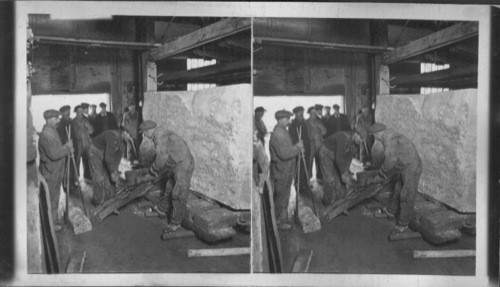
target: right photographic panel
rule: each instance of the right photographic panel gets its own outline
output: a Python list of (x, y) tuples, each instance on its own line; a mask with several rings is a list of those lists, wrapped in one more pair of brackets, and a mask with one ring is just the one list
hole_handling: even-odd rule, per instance
[(320, 273), (475, 275), (476, 263), (476, 183), (478, 52), (478, 22), (398, 19), (253, 18), (254, 159), (253, 163), (254, 187), (252, 195), (252, 272), (277, 273)]

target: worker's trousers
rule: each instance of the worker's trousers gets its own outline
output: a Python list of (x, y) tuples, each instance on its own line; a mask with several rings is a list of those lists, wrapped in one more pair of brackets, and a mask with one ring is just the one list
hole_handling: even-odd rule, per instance
[[(309, 187), (309, 184), (310, 178), (307, 176), (310, 175), (309, 171), (309, 167), (308, 165), (304, 165), (304, 163), (307, 163), (309, 159), (309, 155), (310, 151), (306, 148), (304, 155), (305, 160), (301, 159), (303, 158), (297, 157), (297, 164), (296, 162), (297, 169), (300, 165), (300, 176), (298, 172), (297, 173), (295, 179), (295, 186), (296, 190), (298, 190), (302, 193), (306, 191)], [(297, 185), (300, 183), (300, 186)]]
[(91, 177), (90, 166), (88, 154), (89, 148), (90, 143), (84, 143), (80, 139), (77, 143), (75, 150), (75, 161), (77, 170), (75, 175), (73, 171), (73, 175), (77, 177), (74, 179), (78, 180), (80, 169), (79, 171), (81, 161), (83, 164), (84, 178), (86, 179), (90, 179)]
[(319, 150), (320, 161), (321, 165), (321, 169), (323, 173), (323, 178), (324, 180), (323, 185), (324, 197), (323, 202), (327, 205), (331, 204), (345, 196), (346, 192), (346, 188), (341, 181), (341, 176), (337, 166), (335, 162), (335, 153), (331, 151), (327, 148), (325, 146), (321, 146)]
[[(194, 160), (192, 156), (176, 164), (172, 169), (171, 177), (167, 179), (165, 190), (167, 194), (162, 199), (157, 208), (164, 213), (168, 213), (169, 207), (171, 205), (171, 211), (170, 222), (175, 225), (180, 225), (185, 215), (188, 196), (190, 191), (190, 183), (195, 167)], [(174, 180), (173, 189), (168, 188), (172, 182)]]
[[(64, 177), (64, 173), (65, 169), (63, 164), (59, 164), (53, 169), (47, 165), (41, 163), (39, 167), (40, 172), (46, 181), (49, 189), (50, 200), (51, 206), (51, 210), (49, 211), (52, 215), (52, 219), (54, 223), (60, 225), (58, 217), (58, 210), (60, 194), (60, 190)], [(59, 161), (65, 162), (64, 158)]]
[(311, 178), (312, 176), (312, 171), (313, 161), (316, 167), (316, 179), (320, 181), (323, 180), (323, 175), (321, 169), (321, 157), (319, 153), (321, 146), (317, 148), (314, 147), (314, 144), (311, 144), (311, 149), (309, 157), (309, 163), (308, 161), (309, 166), (308, 171)]
[(275, 215), (278, 223), (284, 223), (288, 221), (288, 206), (290, 195), (291, 187), (293, 180), (296, 164), (296, 158), (285, 161), (271, 161), (270, 175), (273, 185), (274, 191), (275, 211)]
[(110, 175), (108, 171), (104, 165), (104, 153), (92, 144), (91, 145), (88, 150), (90, 166), (90, 171), (92, 179), (93, 187), (93, 199), (94, 205), (102, 205), (104, 202), (106, 200), (114, 197), (116, 193), (115, 187), (111, 184), (110, 179)]
[(127, 151), (127, 158), (129, 161), (138, 160), (139, 139), (138, 138), (134, 138), (128, 133), (127, 132), (125, 137), (124, 137), (126, 145)]
[(390, 187), (393, 191), (387, 209), (390, 212), (394, 214), (398, 213), (397, 218), (397, 224), (404, 226), (408, 226), (413, 216), (415, 200), (418, 190), (418, 185), (422, 170), (422, 162), (419, 158), (403, 169), (400, 173), (394, 175), (394, 179), (390, 183)]

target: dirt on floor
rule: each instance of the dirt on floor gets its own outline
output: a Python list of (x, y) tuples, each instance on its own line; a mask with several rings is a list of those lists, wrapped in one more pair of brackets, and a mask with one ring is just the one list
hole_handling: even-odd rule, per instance
[[(376, 219), (371, 216), (366, 215), (366, 208), (363, 203), (351, 209), (348, 215), (341, 215), (322, 227), (318, 232), (303, 234), (299, 226), (290, 231), (280, 231), (280, 236), (282, 247), (284, 270), (288, 272), (292, 269), (293, 264), (299, 252), (313, 249), (313, 254), (308, 273), (350, 273), (379, 274), (418, 274), (441, 275), (475, 275), (475, 257), (463, 258), (431, 259), (413, 259), (412, 250), (475, 249), (475, 236), (464, 235), (457, 241), (448, 243), (442, 246), (435, 246), (422, 239), (416, 239), (397, 241), (388, 241), (387, 236), (394, 226), (395, 222), (386, 218)], [(323, 206), (318, 197), (315, 196), (316, 205), (322, 210)]]
[[(215, 257), (187, 258), (188, 249), (250, 247), (250, 233), (239, 232), (232, 238), (225, 241), (213, 244), (206, 243), (195, 237), (164, 241), (160, 238), (165, 221), (157, 217), (147, 218), (141, 213), (137, 213), (136, 202), (132, 202), (119, 210), (119, 215), (112, 214), (91, 229), (91, 231), (74, 236), (72, 229), (68, 227), (58, 235), (60, 250), (60, 259), (63, 270), (66, 266), (71, 252), (85, 251), (86, 255), (83, 273), (133, 272), (183, 273), (206, 272), (241, 273), (250, 273), (250, 255)], [(87, 208), (92, 215), (93, 209), (90, 203), (91, 189), (90, 184), (82, 181), (82, 187)], [(72, 195), (72, 200), (76, 203), (81, 202), (76, 195)]]

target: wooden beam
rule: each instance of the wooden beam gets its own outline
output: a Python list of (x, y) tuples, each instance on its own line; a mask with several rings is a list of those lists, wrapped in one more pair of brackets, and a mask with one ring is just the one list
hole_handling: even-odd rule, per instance
[(392, 51), (387, 52), (382, 55), (382, 63), (387, 65), (393, 63), (409, 58), (446, 46), (476, 36), (478, 33), (478, 23), (474, 22), (466, 22), (454, 25), (427, 36), (411, 42)]
[(240, 247), (236, 248), (231, 248), (209, 249), (188, 249), (187, 254), (188, 257), (211, 257), (226, 256), (249, 255), (251, 252), (251, 248), (247, 247)]
[(150, 43), (129, 42), (113, 41), (98, 40), (90, 39), (84, 39), (68, 38), (60, 37), (38, 36), (34, 36), (34, 40), (41, 43), (62, 45), (85, 46), (93, 48), (106, 48), (129, 49), (134, 49), (145, 50), (158, 47), (162, 44)]
[(166, 43), (161, 46), (154, 49), (149, 52), (149, 61), (157, 61), (183, 52), (229, 36), (251, 28), (251, 18), (227, 18), (181, 37), (173, 41)]
[(287, 39), (276, 38), (266, 37), (254, 37), (254, 42), (259, 44), (263, 44), (283, 46), (288, 46), (308, 48), (330, 49), (332, 50), (352, 52), (380, 54), (391, 50), (393, 48), (378, 46), (364, 45), (350, 44), (346, 44), (327, 42), (317, 42), (301, 40)]
[(452, 80), (461, 80), (465, 78), (472, 78), (477, 77), (478, 69), (476, 65), (472, 67), (455, 69), (449, 69), (432, 72), (421, 74), (401, 76), (396, 76), (394, 80), (390, 82), (395, 85), (404, 86), (432, 86), (436, 83), (442, 84), (448, 82), (455, 82)]
[(168, 75), (161, 76), (159, 79), (160, 82), (165, 82), (169, 83), (174, 82), (187, 82), (206, 77), (216, 75), (222, 73), (227, 73), (240, 70), (248, 70), (248, 75), (250, 78), (250, 69), (251, 65), (250, 61), (241, 61), (232, 63), (215, 65), (184, 71), (182, 71)]

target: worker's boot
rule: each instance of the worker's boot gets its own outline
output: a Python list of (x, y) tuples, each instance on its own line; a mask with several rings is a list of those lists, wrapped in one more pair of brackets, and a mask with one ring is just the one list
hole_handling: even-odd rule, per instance
[(163, 230), (163, 233), (173, 233), (180, 229), (181, 225), (182, 224), (178, 224), (168, 223)]
[(403, 225), (397, 224), (394, 229), (389, 232), (389, 237), (392, 237), (404, 232), (408, 230), (408, 225)]

